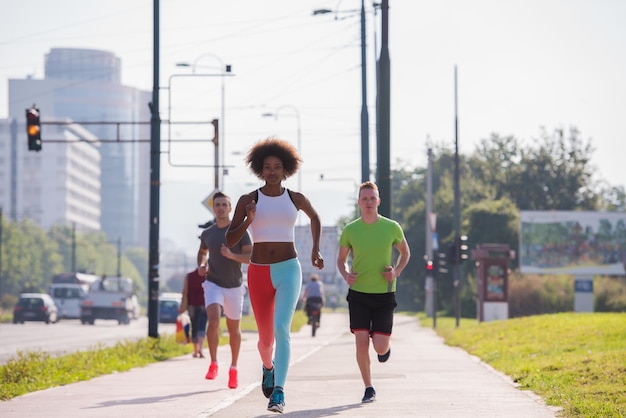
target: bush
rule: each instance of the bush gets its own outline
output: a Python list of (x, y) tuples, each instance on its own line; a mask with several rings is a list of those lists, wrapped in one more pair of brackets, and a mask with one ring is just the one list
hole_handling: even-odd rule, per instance
[(513, 318), (515, 317), (573, 311), (574, 305), (574, 285), (572, 276), (564, 275), (522, 275), (518, 273), (514, 273), (509, 276), (509, 316)]
[(597, 312), (626, 312), (626, 279), (623, 277), (618, 278), (604, 277), (599, 277), (594, 280), (594, 310)]
[(0, 300), (0, 310), (5, 310), (9, 311), (10, 310), (14, 307), (18, 300), (18, 296), (10, 294), (4, 294)]

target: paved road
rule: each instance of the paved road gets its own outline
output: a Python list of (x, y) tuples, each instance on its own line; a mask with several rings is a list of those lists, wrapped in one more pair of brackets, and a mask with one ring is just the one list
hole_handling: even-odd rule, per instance
[[(143, 316), (127, 325), (118, 325), (117, 321), (107, 320), (96, 320), (95, 325), (82, 325), (79, 320), (64, 319), (55, 324), (46, 324), (42, 322), (27, 322), (20, 324), (4, 323), (0, 324), (0, 364), (6, 363), (9, 359), (17, 357), (18, 352), (41, 351), (56, 355), (61, 355), (81, 350), (89, 349), (98, 345), (111, 346), (123, 340), (138, 340), (148, 336), (148, 318)], [(159, 333), (174, 332), (175, 324), (159, 324)]]
[[(420, 327), (415, 319), (402, 316), (396, 316), (390, 361), (378, 364), (372, 351), (372, 371), (378, 399), (375, 403), (363, 405), (360, 401), (364, 390), (355, 360), (353, 337), (347, 329), (347, 315), (325, 313), (317, 337), (311, 338), (309, 326), (292, 335), (292, 363), (286, 385), (286, 404), (284, 416), (297, 417), (327, 417), (331, 416), (366, 417), (556, 417), (555, 409), (547, 407), (538, 397), (515, 388), (511, 381), (460, 349), (449, 347), (430, 329)], [(0, 416), (7, 417), (169, 417), (201, 418), (208, 417), (268, 417), (277, 415), (266, 410), (267, 402), (260, 390), (260, 363), (256, 347), (256, 333), (245, 334), (239, 366), (241, 386), (234, 390), (227, 388), (227, 368), (230, 358), (227, 346), (220, 347), (220, 373), (215, 381), (204, 380), (209, 359), (195, 359), (185, 356), (126, 372), (38, 392), (0, 403)]]

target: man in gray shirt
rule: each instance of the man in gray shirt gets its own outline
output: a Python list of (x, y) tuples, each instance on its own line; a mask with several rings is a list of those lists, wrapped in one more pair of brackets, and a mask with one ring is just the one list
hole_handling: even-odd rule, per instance
[(217, 349), (219, 342), (219, 330), (221, 313), (223, 309), (229, 334), (231, 353), (231, 365), (229, 371), (228, 387), (233, 389), (238, 387), (237, 364), (241, 342), (240, 322), (244, 297), (246, 290), (242, 280), (241, 263), (249, 263), (252, 246), (250, 237), (246, 230), (240, 241), (231, 248), (226, 246), (225, 234), (230, 224), (231, 198), (222, 192), (216, 192), (213, 198), (213, 211), (216, 218), (214, 223), (202, 232), (200, 239), (200, 245), (197, 257), (198, 273), (207, 278), (203, 284), (205, 304), (208, 320), (207, 339), (211, 361), (208, 372), (205, 377), (210, 380), (215, 379), (218, 374)]

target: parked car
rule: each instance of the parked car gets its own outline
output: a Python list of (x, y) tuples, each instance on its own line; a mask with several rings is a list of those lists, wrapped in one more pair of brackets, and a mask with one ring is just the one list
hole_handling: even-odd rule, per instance
[(182, 297), (180, 293), (164, 293), (159, 296), (159, 323), (176, 323), (177, 318), (179, 314), (178, 310), (180, 306), (182, 301)]
[(43, 293), (22, 293), (14, 308), (13, 317), (13, 324), (22, 323), (22, 324), (26, 321), (42, 321), (47, 324), (52, 323), (56, 323), (58, 320), (58, 309), (50, 295)]

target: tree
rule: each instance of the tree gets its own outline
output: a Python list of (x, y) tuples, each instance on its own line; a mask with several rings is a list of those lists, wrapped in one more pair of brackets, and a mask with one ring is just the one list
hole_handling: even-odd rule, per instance
[(572, 127), (567, 138), (562, 129), (556, 129), (551, 136), (543, 129), (536, 148), (530, 148), (522, 152), (521, 161), (511, 177), (509, 188), (509, 195), (520, 210), (595, 210), (599, 207), (600, 195), (595, 191), (598, 187), (593, 177), (595, 169), (590, 162), (593, 150), (589, 141), (583, 142), (577, 129)]
[[(508, 244), (510, 248), (517, 248), (519, 240), (519, 212), (513, 203), (507, 197), (496, 201), (492, 201), (484, 200), (471, 205), (465, 209), (463, 218), (466, 220), (470, 248), (474, 248), (477, 244), (486, 243)], [(517, 267), (517, 260), (510, 263), (512, 267)]]

